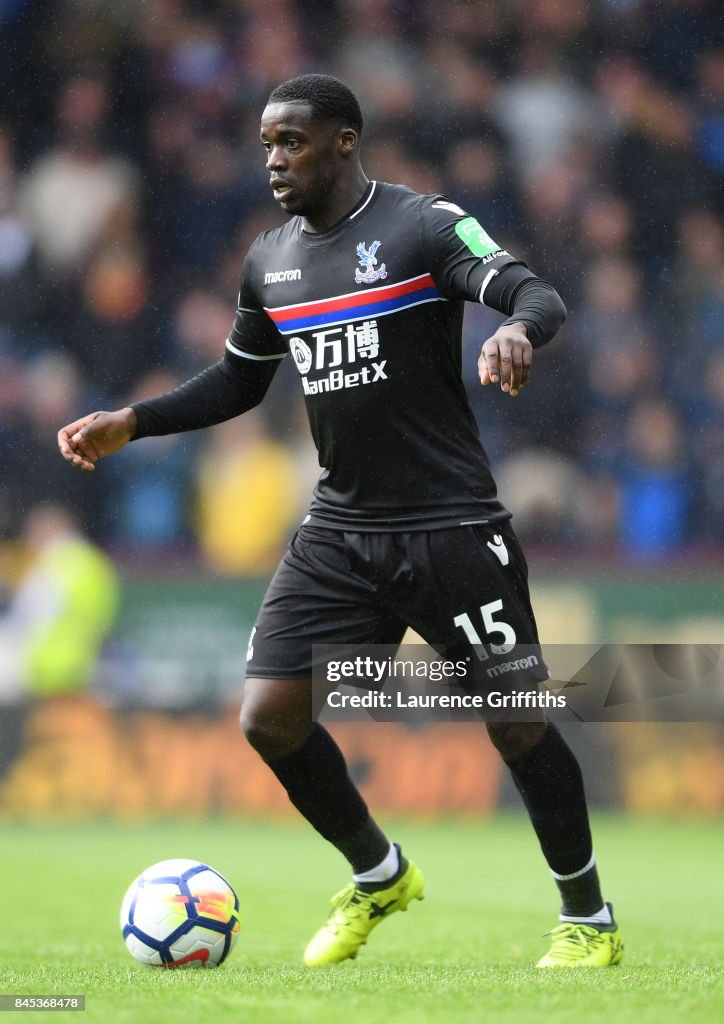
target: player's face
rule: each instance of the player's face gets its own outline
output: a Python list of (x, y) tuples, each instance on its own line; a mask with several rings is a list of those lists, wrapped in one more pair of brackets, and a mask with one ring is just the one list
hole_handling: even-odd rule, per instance
[(272, 103), (266, 107), (261, 118), (261, 140), (267, 153), (266, 167), (270, 174), (270, 184), (276, 200), (287, 213), (304, 217), (312, 216), (324, 210), (339, 179), (343, 165), (341, 151), (344, 147), (340, 144), (341, 133), (328, 123), (313, 120), (310, 105), (299, 102)]

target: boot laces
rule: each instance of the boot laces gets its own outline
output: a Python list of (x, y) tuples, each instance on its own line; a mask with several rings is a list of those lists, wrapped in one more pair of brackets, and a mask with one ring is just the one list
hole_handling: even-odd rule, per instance
[(601, 932), (594, 927), (580, 923), (564, 922), (557, 926), (550, 932), (545, 934), (552, 938), (551, 952), (558, 958), (570, 960), (576, 960), (580, 958), (582, 948), (586, 951), (603, 941)]

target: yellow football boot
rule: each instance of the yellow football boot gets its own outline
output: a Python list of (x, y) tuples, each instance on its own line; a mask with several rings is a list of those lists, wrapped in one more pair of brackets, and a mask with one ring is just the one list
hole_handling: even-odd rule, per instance
[(612, 925), (602, 925), (568, 922), (562, 922), (550, 932), (552, 940), (550, 949), (539, 961), (536, 966), (540, 968), (601, 967), (615, 966), (621, 961), (624, 947), (620, 931), (613, 917), (612, 905), (607, 903), (612, 919)]
[(424, 878), (419, 868), (409, 861), (407, 868), (396, 882), (372, 892), (366, 892), (356, 887), (354, 882), (350, 883), (332, 898), (333, 909), (329, 918), (307, 945), (304, 955), (304, 963), (308, 966), (323, 966), (355, 958), (361, 946), (365, 944), (370, 933), (379, 923), (398, 911), (406, 911), (411, 901), (424, 899)]

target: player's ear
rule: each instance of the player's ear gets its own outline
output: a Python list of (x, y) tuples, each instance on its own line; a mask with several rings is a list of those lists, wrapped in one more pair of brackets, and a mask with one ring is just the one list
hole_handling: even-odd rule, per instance
[(337, 141), (338, 151), (342, 156), (349, 157), (357, 150), (359, 141), (358, 134), (353, 128), (345, 128), (340, 130), (337, 136)]

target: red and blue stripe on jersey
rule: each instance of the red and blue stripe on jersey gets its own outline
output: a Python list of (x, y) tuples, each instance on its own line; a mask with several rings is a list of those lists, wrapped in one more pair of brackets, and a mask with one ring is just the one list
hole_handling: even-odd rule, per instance
[(401, 311), (420, 304), (443, 300), (430, 274), (425, 274), (402, 282), (368, 290), (350, 293), (322, 300), (279, 307), (263, 307), (283, 335), (328, 326), (333, 326), (361, 319), (374, 318)]

